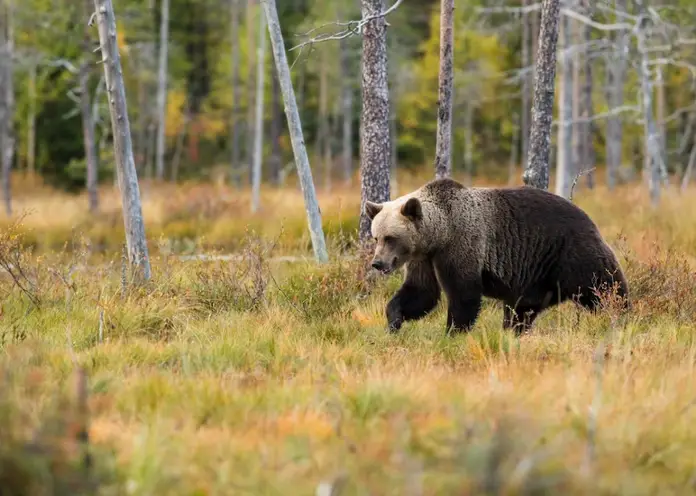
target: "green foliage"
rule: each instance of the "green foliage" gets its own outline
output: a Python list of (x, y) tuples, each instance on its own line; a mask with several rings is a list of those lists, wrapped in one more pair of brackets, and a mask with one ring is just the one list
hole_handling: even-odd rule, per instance
[[(464, 131), (461, 121), (465, 105), (472, 105), (476, 108), (474, 157), (475, 161), (491, 160), (500, 162), (509, 155), (509, 146), (513, 130), (509, 120), (512, 101), (504, 101), (496, 98), (512, 90), (503, 84), (503, 73), (513, 68), (516, 61), (509, 56), (511, 48), (496, 34), (482, 34), (471, 27), (472, 5), (455, 9), (455, 43), (454, 52), (455, 90), (453, 137), (454, 144), (463, 142)], [(419, 165), (424, 162), (431, 163), (434, 156), (437, 115), (439, 58), (439, 12), (433, 12), (430, 19), (430, 37), (422, 43), (421, 50), (422, 56), (414, 61), (411, 71), (412, 80), (399, 103), (399, 113), (401, 128), (399, 146), (412, 164)], [(490, 150), (497, 150), (492, 154), (486, 152)]]
[[(230, 39), (231, 2), (211, 0), (171, 0), (168, 72), (168, 101), (166, 117), (167, 165), (171, 165), (188, 108), (193, 113), (181, 151), (180, 179), (206, 179), (228, 169), (233, 121), (239, 124), (243, 176), (247, 176), (253, 138), (253, 107), (257, 99), (255, 85), (260, 5), (240, 0), (238, 39)], [(86, 55), (93, 63), (89, 85), (91, 96), (96, 99), (97, 139), (103, 141), (106, 156), (100, 161), (100, 181), (113, 180), (109, 114), (104, 92), (94, 97), (102, 72), (97, 53), (86, 54), (82, 49), (87, 14), (83, 3), (64, 0), (29, 0), (16, 3), (14, 25), (17, 54), (15, 67), (17, 155), (18, 168), (26, 166), (30, 106), (36, 109), (36, 167), (47, 183), (69, 191), (80, 190), (85, 182), (82, 125), (76, 104), (69, 95), (77, 88), (77, 69)], [(456, 171), (463, 161), (465, 108), (475, 106), (472, 141), (474, 173), (499, 179), (506, 171), (518, 133), (521, 98), (521, 19), (510, 13), (482, 15), (475, 9), (489, 5), (479, 0), (459, 1), (455, 12), (453, 162)], [(425, 0), (412, 4), (405, 2), (388, 16), (390, 94), (396, 119), (398, 166), (429, 171), (434, 153), (439, 59), (439, 1)], [(342, 92), (346, 81), (352, 86), (354, 101), (352, 118), (354, 158), (359, 150), (360, 86), (360, 36), (346, 38), (349, 55), (348, 76), (341, 74), (341, 45), (336, 39), (287, 52), (315, 179), (322, 182), (325, 165), (322, 151), (316, 147), (323, 118), (320, 114), (321, 74), (326, 73), (327, 116), (332, 142), (332, 164), (338, 169), (343, 121)], [(123, 1), (116, 5), (118, 36), (127, 94), (134, 149), (140, 167), (153, 153), (159, 31), (160, 2)], [(289, 0), (277, 3), (286, 50), (320, 34), (330, 34), (344, 29), (336, 21), (356, 20), (361, 16), (357, 2)], [(283, 166), (293, 158), (282, 109), (273, 108), (273, 58), (269, 49), (265, 56), (264, 137), (279, 123), (278, 148)], [(691, 75), (687, 64), (659, 66), (665, 86), (666, 116), (691, 105)], [(606, 101), (607, 69), (613, 63), (604, 46), (608, 33), (596, 30), (592, 35), (593, 104), (598, 115), (610, 111)], [(681, 133), (685, 126), (685, 118), (674, 115), (666, 122), (669, 171), (682, 170), (686, 164), (690, 146), (681, 146)], [(642, 163), (644, 126), (628, 112), (622, 114), (624, 125), (623, 149), (626, 165)], [(636, 106), (639, 87), (635, 53), (635, 38), (631, 38), (625, 90), (625, 105)], [(240, 114), (233, 118), (232, 45), (239, 49)], [(606, 118), (594, 121), (594, 151), (600, 168), (605, 158)], [(679, 25), (691, 15), (681, 3), (663, 15)], [(29, 67), (37, 65), (36, 101), (29, 102)], [(267, 165), (275, 144), (264, 139), (264, 180), (272, 178)], [(607, 10), (592, 13), (597, 22), (616, 22)], [(692, 53), (683, 46), (674, 57), (688, 60)], [(97, 34), (95, 27), (87, 30), (94, 44)], [(150, 174), (151, 168), (140, 168), (140, 176)], [(271, 124), (280, 110), (280, 122)]]

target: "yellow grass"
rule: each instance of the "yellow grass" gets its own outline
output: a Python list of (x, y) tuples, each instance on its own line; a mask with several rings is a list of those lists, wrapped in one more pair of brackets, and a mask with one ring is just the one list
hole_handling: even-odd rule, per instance
[[(122, 289), (117, 235), (98, 257), (76, 244), (62, 257), (48, 255), (51, 248), (69, 240), (114, 229), (118, 196), (112, 191), (102, 191), (103, 213), (94, 221), (84, 212), (85, 197), (70, 197), (46, 190), (16, 198), (18, 209), (34, 209), (21, 229), (43, 254), (22, 259), (39, 306), (7, 278), (1, 278), (0, 340), (3, 349), (0, 415), (8, 416), (0, 430), (0, 486), (77, 482), (62, 494), (81, 494), (85, 472), (104, 494), (313, 494), (320, 482), (339, 481), (345, 494), (692, 494), (696, 489), (696, 393), (693, 383), (696, 352), (696, 212), (693, 189), (682, 195), (671, 193), (653, 210), (641, 185), (624, 186), (616, 192), (577, 190), (576, 201), (588, 211), (619, 255), (629, 277), (634, 304), (628, 316), (608, 308), (595, 317), (568, 304), (543, 314), (531, 334), (518, 339), (501, 331), (502, 308), (488, 301), (472, 333), (450, 337), (444, 335), (445, 305), (423, 321), (407, 324), (397, 336), (385, 333), (384, 306), (401, 281), (399, 275), (365, 284), (357, 261), (340, 261), (332, 243), (332, 263), (320, 268), (309, 262), (283, 264), (249, 258), (239, 263), (180, 262), (168, 255), (167, 234), (194, 228), (194, 250), (208, 247), (241, 252), (248, 223), (272, 243), (283, 227), (283, 242), (267, 257), (291, 252), (310, 254), (301, 195), (297, 189), (264, 190), (262, 213), (249, 215), (249, 193), (218, 186), (188, 186), (178, 189), (152, 186), (144, 190), (144, 208), (153, 256), (154, 283), (146, 289)], [(79, 463), (74, 376), (78, 364), (88, 372), (89, 444), (95, 463), (88, 472)], [(325, 222), (355, 227), (359, 196), (356, 187), (319, 194)], [(26, 450), (27, 439), (38, 439), (44, 450)], [(405, 178), (400, 192), (418, 186), (418, 180)], [(259, 285), (263, 286), (259, 300), (248, 297)], [(10, 476), (3, 467), (18, 465)]]

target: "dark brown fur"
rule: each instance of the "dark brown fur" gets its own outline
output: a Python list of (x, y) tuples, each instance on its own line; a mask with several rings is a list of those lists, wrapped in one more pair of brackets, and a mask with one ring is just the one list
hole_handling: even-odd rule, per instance
[(448, 296), (447, 327), (462, 331), (470, 328), (477, 319), (483, 296), (503, 301), (505, 305), (503, 326), (521, 332), (529, 329), (537, 316), (545, 309), (571, 299), (586, 309), (597, 310), (601, 292), (615, 287), (628, 304), (628, 285), (614, 254), (602, 238), (594, 222), (579, 208), (563, 198), (546, 191), (528, 187), (499, 189), (467, 188), (450, 179), (434, 180), (407, 197), (416, 197), (421, 206), (416, 217), (403, 215), (414, 211), (414, 199), (405, 203), (399, 199), (371, 208), (372, 219), (384, 211), (379, 221), (373, 223), (373, 234), (378, 242), (386, 236), (388, 242), (382, 241), (381, 253), (375, 255), (375, 266), (388, 273), (404, 263), (408, 271), (404, 283), (388, 304), (386, 311), (390, 329), (398, 330), (405, 321), (421, 319), (436, 307), (442, 288)]

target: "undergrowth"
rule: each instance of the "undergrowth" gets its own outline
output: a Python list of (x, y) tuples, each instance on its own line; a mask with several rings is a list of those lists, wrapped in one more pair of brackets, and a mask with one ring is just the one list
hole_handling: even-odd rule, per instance
[[(568, 304), (543, 313), (529, 334), (519, 338), (501, 329), (502, 307), (486, 300), (475, 329), (463, 335), (445, 336), (445, 300), (426, 319), (405, 324), (399, 334), (387, 334), (383, 307), (402, 281), (401, 275), (374, 277), (349, 230), (336, 229), (329, 263), (320, 266), (307, 259), (306, 232), (235, 225), (235, 252), (227, 258), (211, 259), (212, 253), (198, 253), (199, 259), (180, 259), (165, 238), (152, 255), (153, 281), (138, 288), (124, 280), (120, 248), (100, 255), (92, 239), (76, 228), (55, 254), (45, 255), (24, 221), (0, 229), (0, 370), (4, 371), (0, 385), (0, 494), (279, 494), (314, 494), (320, 486), (339, 494), (687, 494), (695, 491), (696, 443), (693, 374), (696, 355), (696, 275), (690, 235), (673, 227), (689, 220), (688, 212), (675, 219), (668, 212), (650, 217), (650, 230), (641, 228), (644, 217), (631, 213), (620, 230), (613, 215), (595, 217), (619, 256), (629, 283), (630, 310), (626, 312), (609, 296), (596, 316)], [(210, 200), (202, 189), (190, 209), (202, 221), (229, 215), (242, 204), (233, 199)], [(186, 210), (173, 195), (162, 225), (188, 221)], [(86, 372), (87, 389), (73, 387), (81, 369)]]

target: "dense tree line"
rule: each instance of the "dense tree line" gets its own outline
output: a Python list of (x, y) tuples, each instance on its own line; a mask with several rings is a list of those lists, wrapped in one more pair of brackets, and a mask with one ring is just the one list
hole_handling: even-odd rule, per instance
[[(117, 4), (118, 34), (132, 126), (136, 166), (141, 177), (194, 178), (222, 172), (233, 183), (252, 184), (257, 102), (261, 113), (261, 179), (279, 186), (292, 171), (292, 153), (278, 80), (268, 46), (261, 52), (261, 6), (255, 0), (123, 0)], [(694, 143), (693, 66), (695, 59), (692, 22), (696, 15), (687, 0), (667, 6), (632, 0), (599, 3), (571, 0), (562, 3), (551, 154), (553, 164), (572, 175), (598, 166), (611, 185), (653, 162), (653, 184), (669, 173), (685, 173)], [(3, 47), (11, 47), (11, 65), (3, 64), (13, 83), (12, 102), (4, 90), (2, 111), (13, 117), (5, 132), (13, 153), (2, 153), (15, 170), (34, 170), (53, 184), (72, 191), (86, 187), (90, 160), (99, 171), (90, 180), (109, 181), (113, 178), (113, 151), (103, 80), (95, 52), (96, 30), (87, 28), (85, 3), (68, 0), (3, 1)], [(490, 3), (479, 0), (456, 0), (453, 19), (454, 59), (451, 162), (453, 170), (495, 176), (502, 180), (518, 175), (528, 153), (534, 66), (538, 47), (540, 4), (531, 1)], [(293, 0), (278, 2), (279, 17), (316, 185), (329, 189), (333, 182), (357, 177), (361, 117), (360, 32), (340, 40), (307, 43), (343, 29), (346, 20), (361, 19), (359, 2)], [(440, 1), (404, 2), (388, 17), (387, 30), (392, 168), (433, 168), (436, 151), (440, 48)], [(568, 195), (568, 179), (557, 179), (557, 192)], [(94, 125), (92, 146), (85, 146), (89, 124)], [(259, 74), (263, 74), (263, 99), (258, 99)], [(648, 127), (657, 139), (647, 140)], [(167, 52), (159, 49), (165, 39)]]

